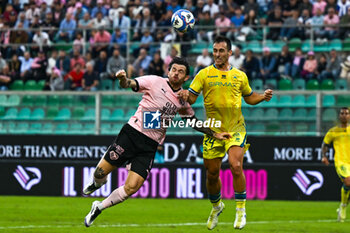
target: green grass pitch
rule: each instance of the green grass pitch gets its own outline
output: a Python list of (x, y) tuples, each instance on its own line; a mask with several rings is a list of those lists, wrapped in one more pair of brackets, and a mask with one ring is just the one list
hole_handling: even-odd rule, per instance
[[(40, 233), (91, 233), (133, 232), (152, 233), (166, 233), (209, 232), (206, 228), (206, 221), (211, 208), (209, 201), (205, 200), (150, 199), (130, 199), (123, 203), (106, 210), (98, 217), (90, 228), (86, 228), (83, 223), (83, 219), (89, 211), (94, 198), (82, 198), (7, 196), (0, 196), (0, 232), (17, 233), (21, 232)], [(324, 232), (331, 233), (350, 232), (350, 220), (343, 223), (336, 222), (336, 210), (339, 202), (293, 201), (247, 201), (247, 226), (239, 232), (265, 232), (269, 233), (274, 232), (281, 233), (286, 232), (297, 233), (295, 232), (316, 233)], [(235, 205), (234, 200), (224, 200), (226, 208), (220, 216), (219, 224), (212, 232), (234, 232), (233, 226)]]

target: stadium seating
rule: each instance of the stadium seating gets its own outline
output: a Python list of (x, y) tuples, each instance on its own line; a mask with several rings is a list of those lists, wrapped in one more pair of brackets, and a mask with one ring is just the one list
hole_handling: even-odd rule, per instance
[(293, 106), (298, 107), (304, 107), (305, 105), (306, 99), (304, 95), (296, 95), (293, 97), (292, 104)]
[(338, 90), (344, 90), (344, 91), (348, 90), (348, 87), (347, 80), (343, 79), (337, 79), (335, 83), (335, 89)]
[(37, 108), (33, 110), (30, 116), (30, 119), (33, 120), (43, 120), (45, 117), (45, 112), (43, 108)]
[(252, 89), (255, 91), (263, 90), (263, 80), (259, 79), (256, 79), (252, 80), (250, 84)]
[(330, 107), (335, 106), (335, 97), (332, 95), (326, 95), (322, 97), (324, 98), (323, 99), (322, 103), (323, 107)]
[(305, 90), (305, 85), (306, 87), (305, 80), (303, 79), (295, 79), (293, 82), (293, 89), (296, 90)]
[(54, 120), (57, 121), (65, 121), (70, 119), (71, 117), (71, 110), (68, 108), (64, 108), (60, 110), (59, 110), (56, 117), (54, 117)]
[(288, 79), (281, 79), (278, 83), (278, 89), (281, 90), (291, 90), (293, 89), (292, 82)]
[(83, 111), (83, 115), (80, 119), (80, 120), (87, 121), (94, 121), (95, 119), (96, 111), (95, 113), (95, 108), (91, 108), (87, 109), (84, 113)]
[(306, 89), (309, 90), (318, 90), (319, 88), (319, 82), (317, 80), (313, 79), (311, 80), (309, 80), (306, 84)]
[(18, 109), (16, 108), (8, 108), (3, 117), (2, 116), (2, 120), (16, 120), (17, 118), (18, 113)]
[(324, 110), (324, 111), (322, 115), (322, 121), (336, 121), (337, 117), (337, 113), (335, 109), (328, 109)]
[(31, 111), (29, 108), (23, 108), (18, 112), (17, 119), (18, 120), (28, 120), (30, 119)]
[(278, 119), (282, 121), (289, 121), (293, 119), (293, 110), (290, 108), (285, 108), (283, 109), (279, 112), (279, 114)]
[(335, 86), (334, 88), (334, 84), (332, 80), (330, 79), (326, 79), (322, 81), (321, 84), (321, 90), (334, 90)]

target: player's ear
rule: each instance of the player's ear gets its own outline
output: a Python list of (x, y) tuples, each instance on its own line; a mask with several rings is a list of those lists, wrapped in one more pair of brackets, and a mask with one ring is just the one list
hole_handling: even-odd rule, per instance
[(232, 50), (227, 51), (229, 52), (229, 56), (231, 56), (233, 52), (232, 51)]
[(187, 74), (184, 80), (185, 83), (190, 77), (189, 75), (188, 75)]

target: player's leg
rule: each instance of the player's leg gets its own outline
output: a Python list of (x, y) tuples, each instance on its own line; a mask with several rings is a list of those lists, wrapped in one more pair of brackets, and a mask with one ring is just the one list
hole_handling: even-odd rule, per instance
[(221, 199), (221, 181), (219, 176), (220, 172), (221, 164), (221, 158), (214, 158), (212, 159), (204, 159), (204, 164), (206, 171), (206, 185), (209, 197), (209, 199), (213, 206), (207, 222), (207, 227), (210, 231), (211, 230), (215, 228), (218, 222), (218, 218), (225, 206)]
[(104, 157), (102, 157), (95, 169), (92, 181), (85, 186), (83, 190), (84, 195), (88, 195), (92, 193), (98, 189), (102, 186), (107, 182), (107, 175), (117, 167), (113, 165), (106, 161)]
[(346, 209), (348, 202), (350, 191), (350, 177), (347, 177), (343, 179), (343, 185), (341, 189), (341, 202), (340, 207), (338, 210), (338, 221), (343, 222), (346, 218)]
[(233, 184), (235, 192), (236, 210), (236, 218), (234, 224), (234, 228), (241, 229), (245, 226), (246, 222), (245, 206), (246, 200), (246, 183), (245, 176), (243, 172), (243, 164), (244, 148), (239, 146), (231, 146), (228, 151), (228, 158), (230, 167), (233, 177)]
[(130, 196), (137, 192), (141, 187), (144, 182), (145, 178), (133, 171), (129, 171), (127, 179), (124, 185), (121, 186), (116, 189), (105, 199), (102, 202), (98, 201), (93, 202), (91, 210), (85, 218), (85, 223), (86, 227), (89, 227), (101, 212), (105, 209), (113, 206), (123, 202)]

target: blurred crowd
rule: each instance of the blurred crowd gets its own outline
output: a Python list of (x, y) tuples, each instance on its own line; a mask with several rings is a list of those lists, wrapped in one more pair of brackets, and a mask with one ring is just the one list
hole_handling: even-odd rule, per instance
[[(234, 42), (241, 43), (251, 40), (263, 40), (263, 34), (267, 33), (267, 39), (287, 41), (295, 37), (307, 39), (313, 34), (315, 41), (324, 41), (336, 38), (346, 39), (350, 32), (350, 0), (235, 0), (80, 0), (1, 0), (0, 8), (0, 89), (5, 91), (13, 80), (46, 80), (45, 90), (97, 90), (101, 80), (111, 78), (118, 69), (126, 69), (130, 77), (151, 73), (163, 76), (167, 74), (167, 66), (173, 57), (180, 54), (186, 57), (194, 42), (212, 42), (215, 35), (225, 35)], [(279, 54), (271, 54), (269, 47), (263, 48), (263, 54), (255, 54), (250, 50), (243, 55), (238, 45), (229, 61), (233, 66), (246, 71), (249, 79), (261, 78), (262, 80), (300, 77), (306, 79), (335, 79), (339, 76), (347, 77), (347, 70), (350, 70), (350, 58), (343, 61), (334, 49), (328, 54), (316, 54), (311, 51), (304, 55), (300, 48), (291, 53), (286, 45)], [(176, 10), (185, 8), (191, 11), (197, 20), (195, 30), (188, 33), (174, 33), (171, 29), (171, 16)], [(203, 54), (196, 58), (195, 74), (200, 68), (213, 63), (207, 50), (203, 50)], [(180, 47), (168, 47), (166, 55), (162, 54), (161, 43), (170, 42), (181, 43)], [(126, 45), (128, 38), (139, 45), (128, 52)], [(132, 52), (132, 63), (128, 64), (126, 54)], [(64, 49), (59, 46), (66, 43), (72, 44), (69, 49)]]

